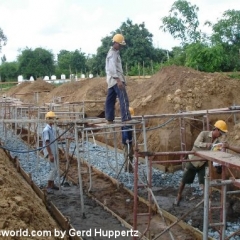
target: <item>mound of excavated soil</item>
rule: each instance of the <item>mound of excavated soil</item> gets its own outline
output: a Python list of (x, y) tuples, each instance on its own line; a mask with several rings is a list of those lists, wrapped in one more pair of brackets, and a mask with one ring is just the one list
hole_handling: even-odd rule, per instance
[[(206, 73), (197, 71), (190, 68), (174, 66), (164, 68), (149, 79), (138, 79), (134, 80), (130, 79), (127, 82), (127, 89), (131, 106), (135, 109), (135, 116), (147, 115), (177, 113), (180, 111), (188, 111), (229, 107), (234, 104), (240, 104), (240, 85), (238, 80), (234, 80), (223, 74), (215, 73)], [(66, 83), (56, 87), (51, 84), (41, 80), (38, 80), (32, 83), (23, 83), (11, 89), (6, 95), (10, 96), (14, 95), (19, 97), (23, 102), (30, 103), (34, 92), (39, 92), (38, 101), (38, 105), (51, 102), (67, 102), (76, 103), (88, 100), (102, 101), (102, 103), (97, 102), (84, 105), (88, 116), (96, 116), (104, 111), (104, 102), (107, 92), (107, 86), (105, 78), (94, 78), (74, 82)], [(167, 118), (155, 119), (148, 122), (148, 127), (154, 127), (163, 125), (163, 127), (147, 132), (148, 140), (148, 150), (155, 151), (180, 150), (179, 127), (179, 121), (177, 119), (165, 125)], [(197, 129), (190, 127), (194, 123), (190, 121), (187, 127), (187, 149), (191, 149), (192, 143), (202, 127), (202, 123), (195, 122)], [(220, 117), (228, 122), (230, 130), (233, 130), (232, 118), (227, 116), (216, 116), (209, 118), (212, 125), (216, 119)], [(141, 135), (137, 141), (142, 142)], [(81, 109), (79, 104), (79, 111)]]
[(128, 90), (130, 96), (134, 95), (135, 96), (132, 100), (132, 105), (136, 107), (140, 106), (144, 107), (144, 114), (169, 113), (175, 113), (181, 111), (186, 111), (206, 109), (226, 107), (238, 101), (239, 82), (219, 73), (205, 73), (194, 70), (190, 68), (172, 66), (170, 67), (165, 67), (151, 78), (139, 84), (137, 88)]
[[(190, 68), (182, 67), (172, 66), (170, 67), (166, 67), (150, 78), (144, 81), (140, 81), (133, 86), (130, 84), (128, 91), (131, 100), (131, 104), (135, 109), (135, 113), (138, 115), (148, 115), (174, 113), (198, 110), (203, 110), (228, 107), (234, 104), (240, 104), (239, 90), (240, 88), (239, 81), (230, 78), (225, 75), (217, 73), (206, 73), (197, 71)], [(159, 129), (159, 130), (150, 131), (147, 133), (148, 137), (148, 149), (155, 151), (163, 151), (180, 150), (179, 127), (179, 121), (175, 120)], [(189, 121), (186, 128), (187, 132), (187, 150), (191, 150), (192, 144), (202, 127), (202, 122)], [(232, 118), (226, 115), (220, 116), (215, 115), (210, 117), (210, 123), (213, 124), (219, 117), (227, 121), (229, 126), (229, 131), (233, 130)], [(166, 118), (161, 120), (154, 120), (149, 123), (149, 127), (152, 127), (160, 125), (166, 122), (170, 118)], [(195, 128), (191, 126), (195, 124)]]
[(15, 86), (8, 91), (7, 94), (10, 97), (18, 98), (19, 99), (25, 103), (38, 105), (38, 99), (45, 98), (45, 96), (55, 88), (55, 86), (42, 80), (37, 80), (34, 82), (24, 82)]
[[(39, 231), (39, 234), (32, 238), (37, 239), (44, 239), (40, 234), (43, 234), (43, 230), (52, 232), (47, 239), (56, 239), (54, 236), (54, 229), (60, 230), (58, 224), (53, 220), (42, 201), (38, 198), (31, 188), (21, 176), (7, 158), (4, 152), (0, 149), (0, 190), (1, 194), (0, 203), (0, 230), (6, 230), (15, 231), (15, 235), (20, 229), (26, 233), (27, 230), (29, 235), (34, 230), (33, 235)], [(23, 234), (16, 237), (6, 237), (6, 239), (24, 239)], [(25, 239), (33, 239), (30, 237), (26, 237)], [(1, 239), (5, 239), (5, 237), (0, 237)]]

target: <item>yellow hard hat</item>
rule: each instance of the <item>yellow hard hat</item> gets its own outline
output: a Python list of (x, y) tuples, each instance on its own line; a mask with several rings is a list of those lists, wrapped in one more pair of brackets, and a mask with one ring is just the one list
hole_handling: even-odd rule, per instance
[(216, 121), (216, 123), (214, 125), (215, 128), (217, 128), (223, 132), (226, 132), (224, 133), (228, 132), (227, 127), (227, 126), (226, 122), (222, 120), (220, 120)]
[(134, 116), (134, 109), (131, 107), (129, 107), (129, 109), (131, 116)]
[(116, 42), (122, 45), (126, 45), (125, 39), (124, 38), (122, 34), (115, 34), (112, 40), (112, 42)]
[(56, 116), (54, 112), (52, 111), (50, 111), (46, 113), (45, 118), (45, 119), (52, 118), (56, 118)]

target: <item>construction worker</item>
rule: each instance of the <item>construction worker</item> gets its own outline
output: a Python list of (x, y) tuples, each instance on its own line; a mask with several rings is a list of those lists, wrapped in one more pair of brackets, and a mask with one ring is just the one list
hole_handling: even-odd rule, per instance
[[(198, 136), (194, 143), (192, 150), (193, 151), (203, 151), (210, 150), (214, 143), (215, 144), (219, 142), (219, 137), (224, 134), (228, 133), (226, 122), (222, 120), (218, 120), (214, 125), (214, 129), (211, 131), (202, 131)], [(204, 184), (205, 169), (208, 165), (208, 161), (194, 161), (192, 162), (187, 162), (185, 171), (182, 178), (177, 197), (174, 202), (174, 204), (178, 206), (182, 198), (182, 193), (186, 184), (192, 184), (197, 173), (198, 174), (199, 184)], [(200, 159), (200, 158), (194, 155), (190, 155), (187, 157), (191, 160), (196, 160)]]
[[(133, 159), (134, 153), (133, 148), (132, 127), (132, 126), (127, 125), (129, 126), (123, 126), (122, 129), (122, 139), (124, 154), (124, 167), (125, 171), (133, 172), (133, 168), (132, 163), (133, 165)], [(134, 109), (131, 107), (129, 107), (129, 109), (131, 116), (134, 116)]]
[(56, 134), (54, 128), (53, 129), (54, 120), (56, 117), (55, 113), (52, 111), (50, 111), (46, 113), (45, 117), (47, 124), (43, 130), (42, 135), (44, 151), (44, 156), (49, 158), (50, 166), (50, 171), (48, 177), (47, 188), (46, 186), (48, 194), (53, 192), (53, 190), (59, 190), (59, 186), (58, 188), (54, 183), (55, 178), (56, 180), (57, 174), (57, 145), (54, 141), (56, 138)]
[(106, 79), (108, 87), (108, 90), (105, 105), (105, 117), (109, 124), (112, 124), (115, 118), (115, 106), (116, 98), (118, 97), (120, 105), (120, 109), (122, 122), (125, 122), (132, 119), (129, 110), (129, 103), (128, 96), (126, 90), (126, 83), (125, 78), (123, 72), (121, 58), (119, 52), (120, 49), (126, 44), (124, 38), (122, 34), (115, 34), (112, 40), (113, 44), (108, 52), (106, 59), (106, 64), (105, 68), (106, 72)]

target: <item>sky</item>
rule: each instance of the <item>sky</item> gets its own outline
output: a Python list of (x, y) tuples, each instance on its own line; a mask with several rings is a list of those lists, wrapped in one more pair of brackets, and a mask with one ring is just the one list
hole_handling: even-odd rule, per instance
[[(101, 46), (101, 39), (109, 36), (125, 22), (129, 19), (135, 24), (145, 23), (145, 27), (149, 32), (153, 34), (153, 47), (170, 50), (175, 46), (179, 46), (180, 42), (167, 33), (163, 33), (159, 28), (162, 24), (161, 19), (169, 15), (169, 11), (175, 0), (123, 0), (119, 1), (103, 0), (0, 0), (0, 27), (8, 39), (7, 45), (2, 47), (0, 57), (5, 55), (8, 62), (15, 61), (23, 49), (28, 48), (34, 49), (40, 47), (51, 51), (55, 56), (62, 50), (74, 51), (80, 48), (82, 53), (89, 54), (97, 54), (97, 48)], [(199, 7), (198, 17), (200, 22), (200, 28), (209, 34), (209, 29), (204, 29), (203, 25), (206, 20), (216, 23), (222, 16), (223, 12), (231, 9), (240, 10), (240, 0), (187, 0), (193, 5)]]

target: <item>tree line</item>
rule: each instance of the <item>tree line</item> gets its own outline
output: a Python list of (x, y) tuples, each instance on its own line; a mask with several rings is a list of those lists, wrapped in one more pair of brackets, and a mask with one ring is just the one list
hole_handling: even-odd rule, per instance
[[(180, 40), (180, 46), (173, 47), (171, 51), (164, 49), (154, 47), (152, 40), (153, 36), (146, 28), (144, 22), (140, 24), (135, 24), (129, 19), (122, 23), (119, 28), (113, 31), (101, 40), (101, 44), (94, 55), (88, 55), (82, 52), (80, 48), (73, 51), (61, 50), (55, 59), (54, 54), (49, 50), (41, 48), (32, 49), (28, 47), (20, 52), (15, 62), (8, 62), (6, 56), (1, 57), (0, 73), (1, 81), (15, 80), (18, 75), (22, 75), (28, 80), (32, 75), (35, 79), (47, 76), (56, 75), (59, 79), (62, 73), (68, 76), (72, 74), (79, 76), (83, 73), (88, 75), (90, 73), (96, 76), (105, 76), (105, 58), (111, 45), (112, 36), (116, 33), (122, 33), (127, 44), (121, 51), (121, 55), (124, 68), (125, 74), (130, 76), (137, 75), (151, 75), (159, 71), (161, 67), (168, 65), (175, 65), (191, 67), (200, 71), (211, 72), (232, 72), (240, 70), (240, 10), (226, 10), (220, 19), (215, 23), (206, 20), (202, 25), (211, 29), (211, 34), (206, 34), (201, 30), (198, 15), (199, 8), (187, 1), (183, 0), (178, 0), (174, 2), (169, 11), (169, 15), (162, 18), (159, 30), (170, 33), (174, 39)], [(7, 42), (7, 38), (0, 27), (0, 50)]]

